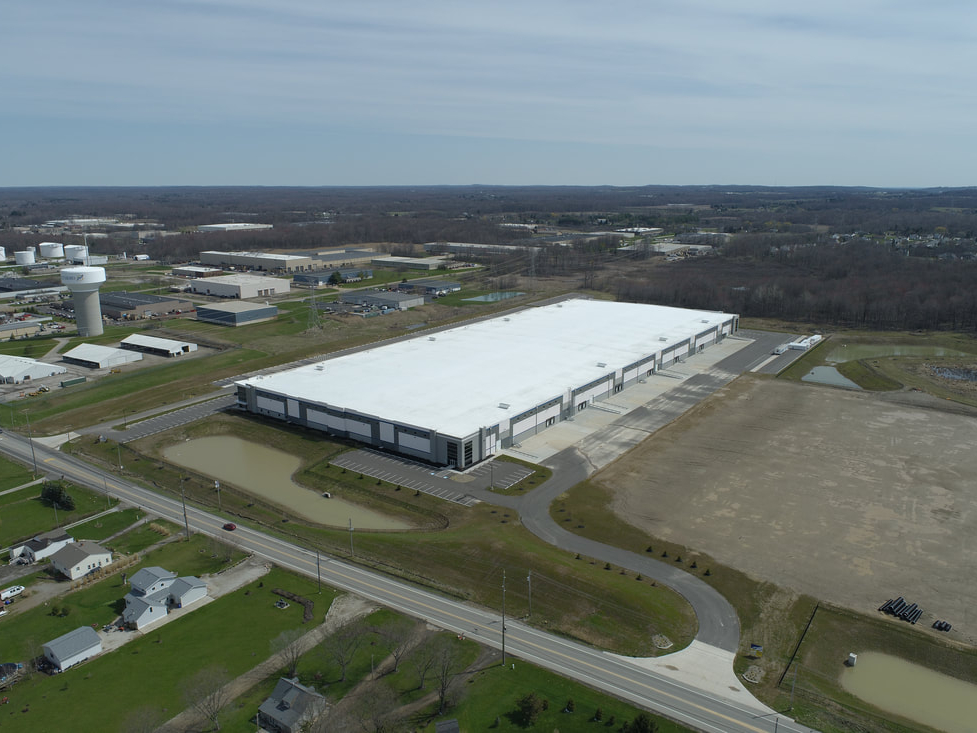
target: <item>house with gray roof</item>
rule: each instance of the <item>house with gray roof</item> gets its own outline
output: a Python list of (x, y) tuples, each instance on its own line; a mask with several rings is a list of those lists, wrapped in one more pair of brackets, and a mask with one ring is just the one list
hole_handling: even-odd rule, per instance
[(56, 529), (38, 535), (20, 545), (12, 547), (10, 553), (11, 562), (18, 561), (32, 563), (48, 558), (63, 548), (75, 539), (62, 529)]
[(51, 562), (55, 569), (66, 576), (71, 580), (76, 580), (112, 563), (111, 552), (95, 542), (87, 540), (68, 544), (51, 556)]
[(126, 606), (123, 615), (123, 621), (128, 627), (140, 630), (166, 617), (170, 609), (186, 607), (204, 598), (207, 593), (207, 587), (205, 582), (193, 576), (177, 577), (175, 573), (156, 566), (140, 569), (130, 580), (131, 590), (124, 598)]
[(273, 733), (297, 733), (302, 730), (304, 725), (313, 721), (323, 713), (327, 706), (326, 699), (312, 688), (300, 684), (297, 677), (292, 679), (280, 678), (271, 696), (264, 701), (259, 708), (258, 723), (262, 728)]
[(89, 626), (82, 626), (47, 643), (42, 646), (44, 657), (59, 671), (63, 671), (98, 654), (102, 651), (101, 642), (97, 633)]

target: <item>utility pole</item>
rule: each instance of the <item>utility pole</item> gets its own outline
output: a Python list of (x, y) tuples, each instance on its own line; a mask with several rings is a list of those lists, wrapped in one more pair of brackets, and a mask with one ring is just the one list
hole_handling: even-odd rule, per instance
[(121, 456), (121, 443), (117, 443), (117, 450), (119, 470), (122, 471), (124, 467), (123, 466)]
[(217, 494), (219, 511), (222, 511), (220, 489), (221, 489), (219, 480), (215, 480), (214, 483)]
[(531, 574), (531, 570), (529, 570), (527, 575), (528, 591), (528, 598), (529, 610), (527, 618), (531, 617), (532, 611), (532, 597)]
[(506, 625), (505, 620), (505, 571), (503, 568), (502, 587), (502, 664), (504, 668), (506, 663), (505, 640)]
[(187, 542), (190, 540), (190, 531), (187, 512), (185, 494), (184, 487), (184, 483), (187, 477), (181, 477), (180, 481), (181, 489), (181, 496), (184, 516), (185, 522)]
[(29, 442), (32, 454), (33, 468), (33, 473), (35, 479), (38, 473), (37, 468), (36, 454), (35, 451), (32, 438), (32, 431), (29, 418), (29, 413), (26, 409), (24, 412), (27, 423), (29, 435)]
[(354, 557), (353, 540), (353, 527), (351, 518), (349, 518), (349, 529), (350, 549), (350, 553), (351, 557)]
[(316, 549), (316, 557), (317, 579), (318, 593), (321, 594), (321, 584), (320, 561), (320, 557), (319, 552), (317, 547)]

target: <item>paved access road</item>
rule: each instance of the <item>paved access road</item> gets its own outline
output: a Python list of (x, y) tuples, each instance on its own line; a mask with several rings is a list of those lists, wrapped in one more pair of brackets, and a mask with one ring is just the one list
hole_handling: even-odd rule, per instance
[[(117, 496), (152, 513), (183, 525), (185, 515), (192, 531), (216, 536), (280, 565), (312, 577), (320, 577), (325, 584), (357, 594), (500, 650), (503, 645), (502, 618), (497, 614), (452, 600), (294, 545), (243, 526), (231, 533), (222, 529), (225, 519), (189, 506), (185, 514), (179, 501), (139, 487), (34, 441), (39, 470), (55, 475), (64, 475), (76, 483)], [(504, 635), (505, 652), (518, 658), (509, 661), (518, 665), (522, 658), (648, 709), (659, 711), (691, 727), (712, 733), (811, 733), (811, 729), (796, 724), (786, 718), (718, 698), (612, 655), (597, 651), (508, 619)], [(33, 456), (28, 440), (10, 433), (0, 436), (0, 451), (29, 465)]]

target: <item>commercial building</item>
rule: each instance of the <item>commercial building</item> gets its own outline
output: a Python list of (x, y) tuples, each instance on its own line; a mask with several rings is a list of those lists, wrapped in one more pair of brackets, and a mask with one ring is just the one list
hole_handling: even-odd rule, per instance
[(194, 306), (191, 301), (136, 292), (119, 291), (99, 294), (99, 300), (102, 314), (114, 319), (138, 319), (150, 317), (154, 315), (164, 315), (192, 311)]
[(121, 341), (120, 346), (124, 349), (132, 350), (159, 356), (172, 357), (197, 351), (197, 344), (193, 343), (161, 338), (139, 334), (132, 334)]
[(107, 368), (119, 366), (142, 360), (142, 354), (128, 350), (93, 344), (81, 344), (62, 355), (66, 362), (90, 368)]
[(200, 225), (196, 228), (200, 232), (231, 232), (252, 231), (272, 229), (273, 224), (247, 223), (221, 223), (219, 224)]
[(285, 420), (437, 464), (465, 468), (551, 425), (570, 418), (585, 408), (725, 338), (738, 328), (737, 315), (657, 306), (580, 299), (521, 311), (267, 375), (237, 382), (237, 405), (253, 413)]
[(285, 273), (299, 272), (316, 269), (322, 266), (314, 262), (312, 257), (305, 255), (278, 254), (249, 251), (201, 251), (200, 256), (200, 264), (215, 266), (223, 268)]
[(374, 266), (398, 269), (406, 269), (432, 271), (444, 267), (452, 267), (456, 266), (452, 261), (437, 257), (427, 257), (419, 258), (395, 256), (383, 256), (381, 257), (373, 257), (371, 262)]
[(200, 278), (221, 276), (225, 271), (218, 267), (214, 267), (197, 265), (183, 265), (178, 267), (174, 267), (170, 273), (174, 276), (189, 278)]
[(402, 282), (397, 285), (398, 290), (402, 292), (418, 293), (433, 297), (439, 297), (453, 292), (457, 292), (461, 290), (461, 284), (457, 282), (431, 279), (420, 279)]
[(356, 291), (348, 293), (343, 293), (338, 297), (342, 303), (393, 310), (407, 310), (411, 308), (424, 305), (424, 296), (397, 292), (381, 291)]
[(196, 318), (200, 321), (230, 326), (242, 326), (272, 320), (277, 317), (278, 310), (276, 306), (233, 301), (234, 302), (207, 304), (208, 305), (198, 304), (196, 308)]
[(64, 374), (68, 371), (64, 366), (50, 364), (37, 360), (24, 357), (0, 355), (0, 382), (11, 384), (17, 384), (46, 377)]
[(97, 632), (91, 626), (82, 626), (47, 643), (42, 645), (43, 653), (48, 662), (61, 672), (98, 654), (102, 651), (101, 642)]
[(336, 268), (319, 270), (303, 273), (298, 273), (293, 276), (293, 283), (298, 286), (313, 287), (337, 283), (353, 283), (372, 278), (374, 273), (371, 268)]
[(244, 299), (263, 297), (269, 297), (290, 293), (290, 282), (280, 278), (242, 274), (223, 275), (223, 276), (191, 280), (189, 289), (192, 293), (225, 298)]

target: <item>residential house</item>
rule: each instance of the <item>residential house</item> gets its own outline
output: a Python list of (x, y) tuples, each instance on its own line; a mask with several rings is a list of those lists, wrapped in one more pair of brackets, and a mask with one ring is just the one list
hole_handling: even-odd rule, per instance
[(75, 540), (62, 529), (58, 529), (40, 534), (20, 545), (12, 547), (10, 553), (11, 562), (32, 563), (48, 558)]
[(264, 701), (259, 708), (258, 723), (262, 728), (273, 733), (298, 733), (307, 724), (313, 721), (325, 711), (327, 704), (325, 698), (314, 690), (299, 683), (297, 678), (289, 679), (281, 677), (271, 696)]
[(51, 556), (51, 561), (56, 570), (66, 576), (71, 580), (76, 580), (112, 563), (111, 552), (95, 542), (87, 540), (77, 542), (68, 544)]
[(125, 597), (126, 606), (123, 615), (123, 622), (131, 628), (141, 630), (165, 617), (171, 608), (179, 608), (188, 606), (206, 596), (207, 588), (206, 583), (198, 578), (191, 576), (178, 578), (175, 573), (156, 566), (140, 569), (130, 580), (131, 590)]

